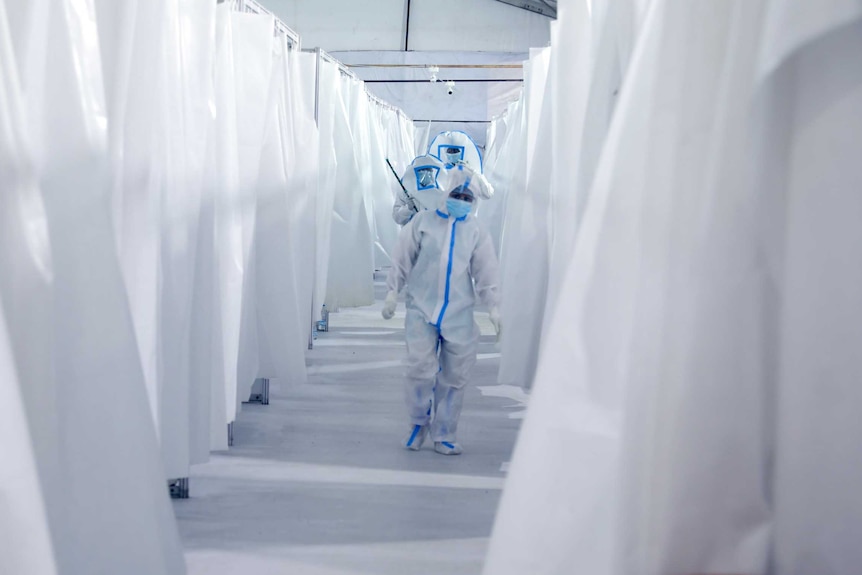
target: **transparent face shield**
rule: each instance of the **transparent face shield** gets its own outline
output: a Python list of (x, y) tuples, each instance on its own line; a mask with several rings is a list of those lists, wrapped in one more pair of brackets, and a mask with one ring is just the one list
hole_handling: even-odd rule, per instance
[(422, 190), (432, 189), (437, 187), (437, 177), (439, 172), (439, 168), (435, 166), (423, 166), (414, 168), (416, 177), (417, 189)]
[(440, 159), (446, 163), (447, 167), (453, 166), (464, 159), (464, 147), (451, 145), (440, 146), (439, 151)]

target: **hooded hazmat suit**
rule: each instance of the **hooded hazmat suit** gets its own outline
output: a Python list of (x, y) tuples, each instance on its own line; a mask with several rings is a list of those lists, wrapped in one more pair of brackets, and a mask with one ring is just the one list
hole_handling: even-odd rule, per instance
[(469, 135), (462, 131), (457, 130), (441, 132), (429, 143), (428, 154), (438, 158), (449, 168), (462, 161), (480, 174), (484, 171), (482, 156), (478, 147)]
[(408, 366), (405, 396), (412, 425), (423, 427), (423, 435), (429, 424), (433, 441), (454, 443), (466, 385), (470, 371), (476, 361), (479, 331), (472, 315), (476, 296), (495, 314), (499, 299), (498, 263), (491, 238), (472, 213), (456, 219), (448, 213), (444, 199), (436, 210), (419, 211), (403, 229), (394, 252), (387, 284), (390, 291), (387, 300), (392, 300), (406, 286), (406, 316), (405, 327), (408, 358)]
[(400, 225), (406, 225), (418, 211), (433, 209), (444, 195), (445, 182), (447, 173), (445, 165), (437, 158), (431, 155), (423, 155), (415, 158), (405, 171), (400, 182), (409, 194), (409, 199), (402, 189), (397, 192), (392, 214), (394, 221)]

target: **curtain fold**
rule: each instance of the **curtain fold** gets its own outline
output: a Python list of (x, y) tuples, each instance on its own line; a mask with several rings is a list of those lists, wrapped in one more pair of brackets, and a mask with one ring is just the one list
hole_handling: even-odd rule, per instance
[[(530, 407), (516, 447), (485, 568), (485, 573), (584, 573), (613, 575), (853, 573), (858, 565), (859, 510), (854, 492), (862, 466), (851, 456), (861, 427), (850, 413), (859, 400), (858, 355), (851, 350), (859, 340), (860, 239), (851, 214), (859, 214), (859, 163), (851, 159), (860, 144), (862, 77), (851, 63), (860, 51), (862, 6), (841, 0), (805, 6), (790, 0), (732, 2), (656, 0), (608, 9), (592, 69), (589, 108), (598, 96), (612, 115), (587, 193), (565, 210), (580, 222), (574, 232), (571, 254), (560, 269), (559, 297), (549, 302)], [(575, 7), (562, 6), (558, 25), (570, 31), (580, 24), (570, 19)], [(609, 52), (607, 37), (636, 39), (629, 59), (623, 41)], [(612, 95), (608, 65), (622, 74), (619, 97)], [(592, 165), (596, 152), (580, 148), (581, 166)], [(601, 135), (603, 127), (586, 123), (584, 130)], [(578, 151), (570, 142), (561, 153)]]

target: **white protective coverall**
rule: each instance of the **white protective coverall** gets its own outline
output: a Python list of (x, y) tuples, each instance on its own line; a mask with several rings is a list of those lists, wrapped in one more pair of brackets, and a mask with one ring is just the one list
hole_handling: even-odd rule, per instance
[(495, 309), (499, 301), (498, 262), (491, 238), (472, 213), (457, 219), (448, 215), (444, 198), (437, 210), (420, 211), (403, 229), (395, 249), (387, 284), (390, 292), (396, 294), (407, 286), (405, 330), (408, 356), (408, 366), (405, 396), (412, 425), (425, 426), (431, 419), (432, 395), (435, 412), (430, 431), (434, 442), (454, 442), (463, 400), (464, 389), (471, 369), (475, 365), (479, 333), (473, 314), (475, 295), (490, 309)]
[(411, 207), (409, 199), (399, 187), (393, 207), (392, 216), (396, 223), (400, 225), (406, 225), (417, 212), (435, 208), (443, 197), (445, 192), (447, 171), (445, 165), (437, 157), (430, 155), (417, 156), (402, 174), (401, 183), (409, 194), (416, 208)]

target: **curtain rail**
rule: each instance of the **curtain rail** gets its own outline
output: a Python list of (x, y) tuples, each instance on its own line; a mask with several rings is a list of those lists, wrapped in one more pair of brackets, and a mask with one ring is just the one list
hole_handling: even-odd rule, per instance
[[(337, 66), (340, 73), (356, 81), (362, 82), (364, 87), (365, 82), (349, 69), (349, 67), (321, 48), (302, 50), (309, 53), (316, 53), (318, 56), (318, 61), (323, 60), (327, 61)], [(383, 108), (391, 110), (408, 121), (412, 121), (401, 108), (397, 107), (375, 95), (366, 88), (364, 88), (367, 98), (379, 106)], [(315, 117), (318, 113), (319, 97), (319, 71), (318, 73), (317, 84), (315, 98), (316, 98), (315, 107)]]
[[(301, 50), (301, 38), (299, 34), (288, 26), (279, 18), (273, 13), (265, 8), (255, 0), (229, 0), (229, 3), (235, 11), (246, 13), (257, 14), (272, 17), (274, 21), (274, 34), (279, 35), (283, 35), (287, 38), (289, 48), (297, 50)], [(224, 0), (219, 0), (220, 3)]]

